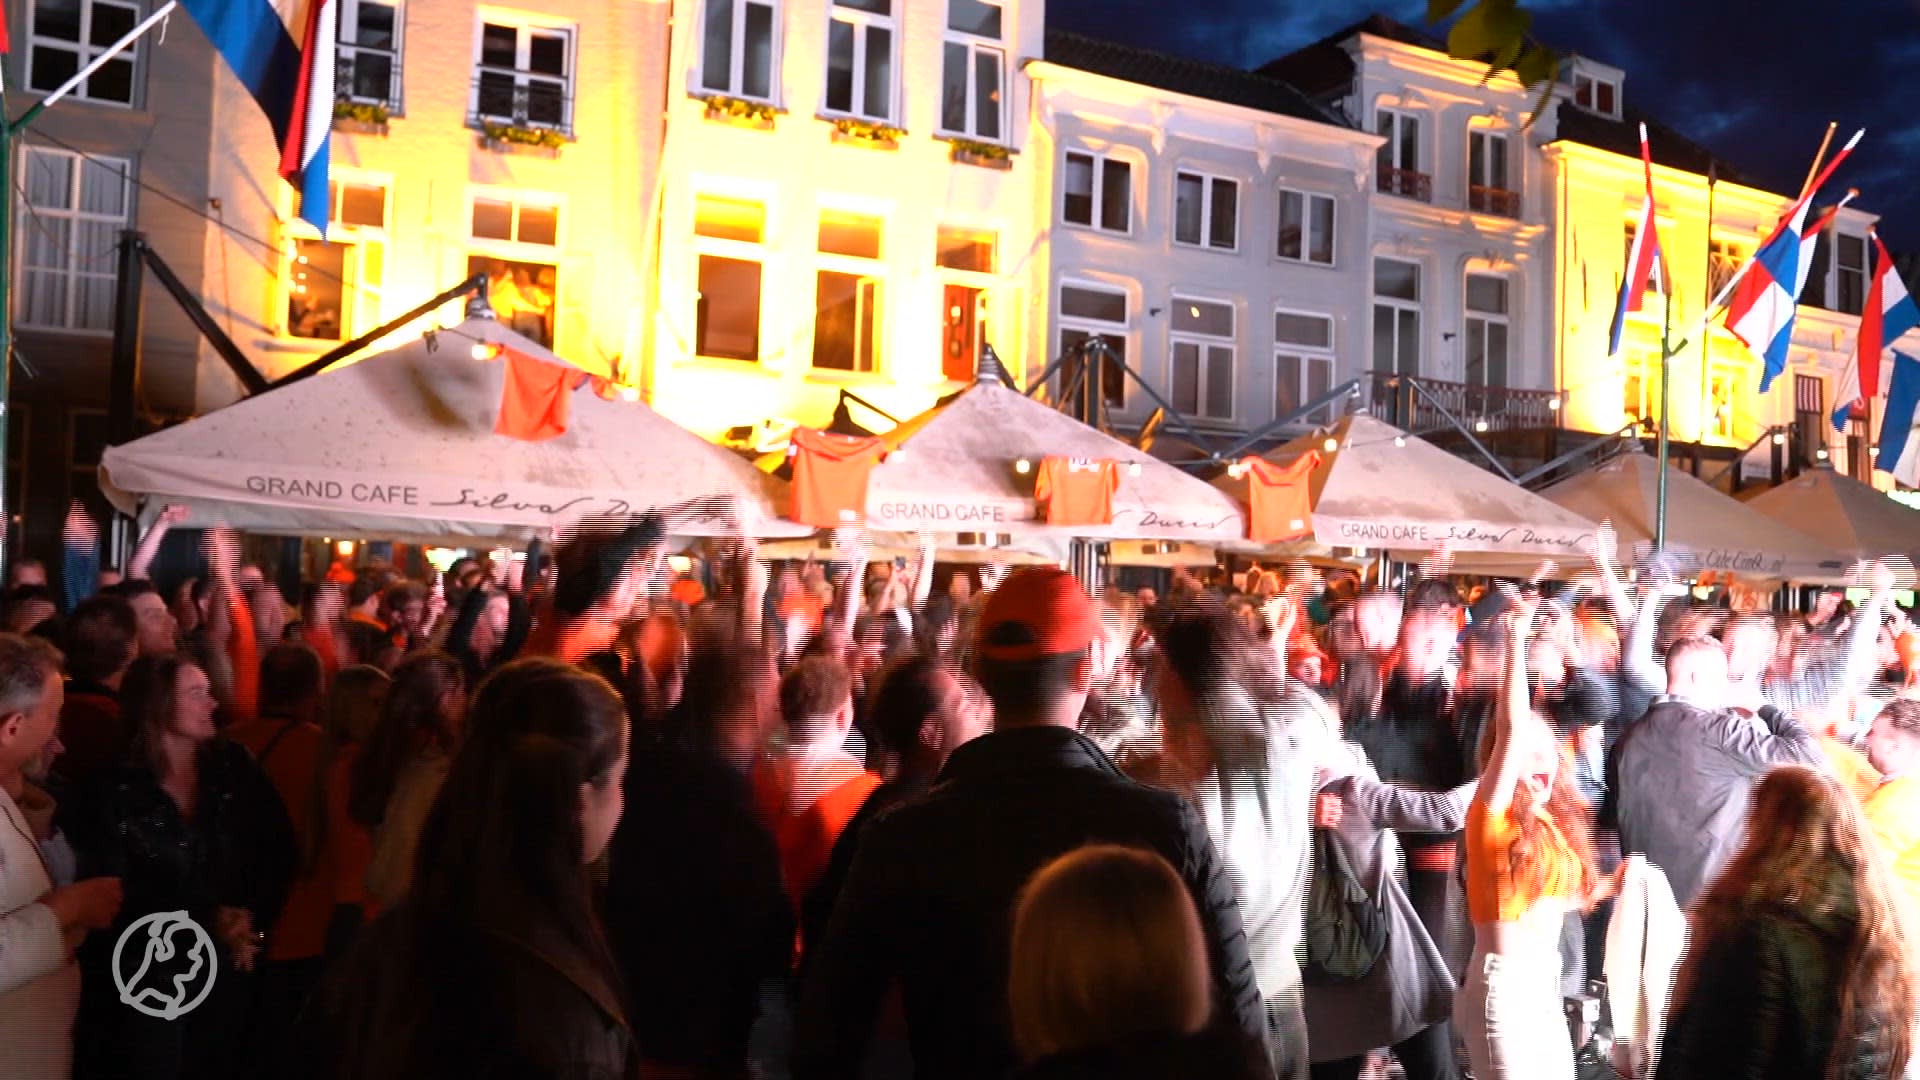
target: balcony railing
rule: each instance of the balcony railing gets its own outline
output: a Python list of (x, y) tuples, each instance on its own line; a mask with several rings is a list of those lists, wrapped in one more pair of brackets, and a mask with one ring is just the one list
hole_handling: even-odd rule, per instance
[(1523, 389), (1462, 383), (1376, 371), (1368, 373), (1369, 390), (1368, 411), (1376, 418), (1406, 430), (1418, 432), (1444, 429), (1451, 425), (1447, 414), (1478, 432), (1483, 421), (1488, 432), (1535, 430), (1557, 426), (1559, 393), (1552, 390)]
[(494, 123), (523, 128), (552, 130), (568, 136), (572, 134), (570, 82), (566, 79), (519, 70), (481, 66), (475, 79), (471, 118), (475, 126)]
[(398, 55), (389, 51), (342, 44), (337, 50), (335, 80), (337, 100), (385, 107), (391, 114), (398, 115), (403, 112), (402, 101), (401, 66)]
[(1521, 197), (1519, 192), (1479, 185), (1469, 185), (1469, 206), (1472, 211), (1518, 219), (1520, 215)]
[(1380, 192), (1430, 203), (1432, 199), (1432, 179), (1430, 175), (1416, 170), (1396, 168), (1380, 168), (1378, 172), (1378, 188)]

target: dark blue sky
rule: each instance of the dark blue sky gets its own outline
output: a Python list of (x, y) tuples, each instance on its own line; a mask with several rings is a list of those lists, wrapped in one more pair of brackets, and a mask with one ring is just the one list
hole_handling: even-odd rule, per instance
[[(1883, 215), (1882, 237), (1895, 252), (1920, 249), (1920, 0), (1817, 0), (1806, 4), (1773, 0), (1521, 0), (1534, 14), (1536, 36), (1563, 52), (1577, 52), (1625, 69), (1627, 101), (1700, 142), (1773, 190), (1797, 191), (1828, 120), (1839, 121), (1836, 145), (1856, 128), (1867, 127), (1868, 136), (1826, 190), (1862, 189), (1857, 205)], [(1239, 66), (1256, 66), (1378, 12), (1424, 28), (1425, 1), (1329, 0), (1293, 3), (1269, 0), (1047, 0), (1049, 26)]]

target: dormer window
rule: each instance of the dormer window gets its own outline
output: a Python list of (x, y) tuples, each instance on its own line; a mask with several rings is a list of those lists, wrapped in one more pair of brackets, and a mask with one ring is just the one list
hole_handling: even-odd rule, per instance
[(1620, 88), (1616, 81), (1599, 77), (1582, 71), (1575, 71), (1572, 78), (1573, 98), (1576, 105), (1583, 110), (1612, 119), (1620, 119)]

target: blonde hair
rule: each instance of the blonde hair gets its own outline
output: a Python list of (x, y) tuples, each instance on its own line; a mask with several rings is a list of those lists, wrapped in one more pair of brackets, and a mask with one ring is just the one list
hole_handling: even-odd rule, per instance
[(1015, 1044), (1026, 1060), (1152, 1033), (1190, 1034), (1205, 1024), (1209, 1009), (1208, 961), (1194, 904), (1183, 881), (1165, 859), (1152, 852), (1115, 845), (1087, 845), (1056, 858), (1032, 875), (1016, 904), (1012, 932), (1008, 995)]

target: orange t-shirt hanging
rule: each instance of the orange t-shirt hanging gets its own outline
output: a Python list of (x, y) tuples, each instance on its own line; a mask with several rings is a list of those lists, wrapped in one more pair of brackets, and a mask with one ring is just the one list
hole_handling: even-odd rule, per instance
[(791, 438), (793, 461), (791, 519), (820, 529), (863, 524), (870, 473), (886, 454), (885, 443), (877, 437), (844, 435), (796, 427)]
[(1310, 451), (1288, 465), (1280, 466), (1257, 457), (1243, 458), (1249, 490), (1249, 540), (1258, 543), (1280, 542), (1309, 534), (1313, 531), (1310, 494), (1310, 473), (1321, 461), (1318, 451)]
[(1113, 521), (1112, 497), (1119, 485), (1122, 464), (1115, 461), (1078, 458), (1047, 457), (1041, 461), (1035, 489), (1035, 500), (1046, 504), (1046, 522), (1052, 525), (1108, 525)]
[(503, 348), (503, 390), (495, 431), (499, 434), (527, 441), (543, 441), (564, 434), (568, 426), (570, 393), (588, 377), (585, 373), (565, 365), (551, 363), (509, 348)]

